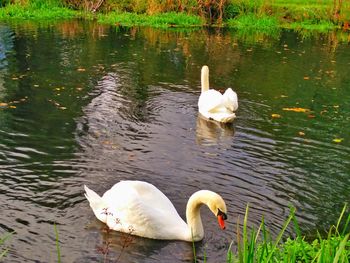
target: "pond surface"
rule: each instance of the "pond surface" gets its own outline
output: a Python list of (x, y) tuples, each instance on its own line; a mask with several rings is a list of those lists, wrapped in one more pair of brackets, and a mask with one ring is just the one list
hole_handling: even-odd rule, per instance
[[(276, 236), (289, 213), (289, 206), (294, 204), (303, 233), (310, 235), (327, 228), (337, 220), (345, 201), (350, 201), (350, 49), (348, 43), (340, 41), (335, 35), (320, 35), (304, 39), (296, 33), (284, 32), (274, 38), (261, 35), (246, 36), (228, 31), (207, 31), (183, 32), (148, 29), (122, 29), (94, 24), (73, 21), (54, 24), (0, 24), (0, 234), (10, 231), (16, 231), (11, 240), (7, 262), (55, 262), (57, 258), (53, 223), (57, 224), (63, 262), (107, 262), (114, 262), (141, 262), (192, 262), (192, 244), (176, 241), (157, 241), (106, 232), (103, 224), (95, 218), (83, 194), (84, 183), (101, 194), (121, 179), (143, 180), (154, 184), (172, 200), (180, 215), (184, 217), (187, 198), (198, 189), (214, 190), (223, 196), (228, 206), (228, 228), (224, 231), (220, 230), (215, 219), (206, 208), (201, 209), (206, 238), (196, 245), (200, 261), (206, 253), (209, 262), (223, 262), (230, 242), (236, 239), (236, 226), (242, 222), (246, 206), (250, 204), (249, 227), (257, 226), (263, 215), (270, 231)], [(230, 125), (221, 125), (198, 118), (197, 103), (200, 92), (200, 67), (205, 64), (209, 65), (211, 86), (220, 89), (231, 87), (238, 93), (240, 106), (235, 122)]]

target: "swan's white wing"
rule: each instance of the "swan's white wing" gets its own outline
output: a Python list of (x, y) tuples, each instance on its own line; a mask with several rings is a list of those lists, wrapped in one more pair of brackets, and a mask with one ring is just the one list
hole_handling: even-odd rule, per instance
[(228, 88), (223, 95), (223, 103), (225, 106), (227, 108), (232, 111), (232, 112), (237, 110), (238, 108), (238, 98), (236, 92), (235, 92), (230, 88)]
[(187, 229), (187, 224), (183, 221), (170, 201), (162, 192), (152, 185), (145, 182), (135, 181), (122, 181), (115, 185), (103, 195), (103, 199), (108, 205), (108, 216), (106, 223), (111, 229), (150, 238), (161, 239), (179, 239), (180, 235)]
[(158, 209), (170, 210), (171, 209), (176, 212), (176, 210), (171, 201), (157, 188), (153, 185), (149, 183), (141, 181), (131, 181), (125, 180), (127, 181), (121, 181), (113, 186), (110, 190), (105, 193), (103, 197), (105, 200), (105, 195), (111, 195), (112, 202), (116, 200), (115, 198), (124, 198), (119, 196), (121, 193), (127, 195), (131, 192), (136, 196), (143, 200), (143, 202), (152, 204), (156, 204)]
[(218, 91), (211, 89), (207, 90), (209, 91), (202, 92), (199, 98), (198, 103), (198, 107), (200, 112), (208, 112), (213, 110), (216, 108), (221, 106), (222, 104), (222, 94)]

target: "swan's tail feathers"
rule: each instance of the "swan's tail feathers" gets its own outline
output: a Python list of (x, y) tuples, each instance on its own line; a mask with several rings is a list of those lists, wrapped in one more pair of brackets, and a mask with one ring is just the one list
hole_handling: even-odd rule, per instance
[(85, 185), (84, 184), (85, 196), (89, 202), (92, 209), (95, 211), (99, 209), (102, 209), (104, 205), (104, 203), (101, 197), (96, 193), (92, 190), (90, 189)]
[(235, 92), (230, 88), (228, 88), (223, 95), (223, 102), (226, 108), (227, 108), (233, 112), (237, 110), (238, 108), (238, 97), (236, 92)]

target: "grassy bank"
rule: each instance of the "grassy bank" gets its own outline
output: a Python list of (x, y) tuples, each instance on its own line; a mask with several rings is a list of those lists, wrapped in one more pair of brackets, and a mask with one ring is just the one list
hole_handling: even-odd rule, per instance
[(144, 0), (107, 0), (103, 1), (71, 0), (24, 0), (20, 1), (4, 1), (0, 10), (0, 20), (27, 20), (80, 18), (95, 19), (102, 23), (107, 23), (115, 25), (134, 26), (169, 27), (220, 26), (234, 28), (241, 30), (249, 30), (269, 32), (273, 32), (282, 28), (326, 31), (338, 28), (348, 29), (350, 20), (350, 2), (339, 0), (237, 0), (226, 0), (214, 1), (208, 4), (201, 0), (186, 1), (182, 0)]

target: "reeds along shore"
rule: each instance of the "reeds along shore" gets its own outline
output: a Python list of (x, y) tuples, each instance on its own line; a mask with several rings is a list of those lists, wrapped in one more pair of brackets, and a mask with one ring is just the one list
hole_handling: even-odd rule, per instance
[(324, 31), (338, 28), (349, 31), (350, 17), (350, 1), (336, 0), (220, 0), (213, 1), (203, 0), (86, 0), (6, 0), (0, 2), (0, 19), (54, 19), (76, 17), (81, 17), (89, 19), (97, 19), (101, 22), (129, 26), (137, 25), (156, 26), (180, 26), (184, 27), (201, 26), (220, 26), (238, 28), (246, 28), (271, 31), (275, 28), (312, 29)]

